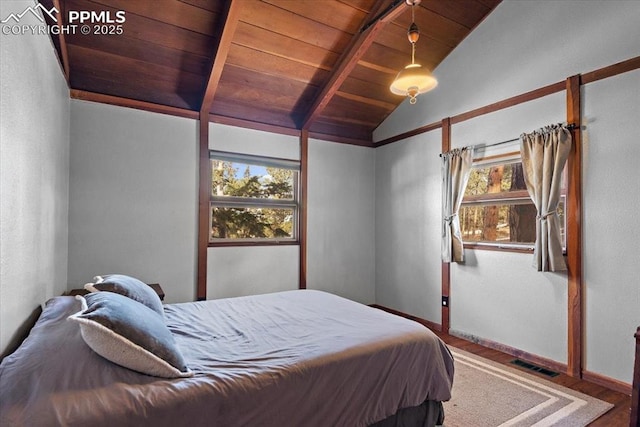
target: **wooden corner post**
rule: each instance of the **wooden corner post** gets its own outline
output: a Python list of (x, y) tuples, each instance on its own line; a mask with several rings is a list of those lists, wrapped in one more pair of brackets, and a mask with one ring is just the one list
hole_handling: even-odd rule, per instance
[(209, 154), (209, 133), (210, 111), (232, 42), (233, 36), (238, 24), (242, 2), (238, 0), (227, 0), (220, 14), (221, 18), (217, 30), (217, 43), (215, 47), (209, 75), (204, 89), (201, 106), (199, 112), (199, 182), (198, 223), (197, 266), (197, 285), (196, 296), (197, 300), (205, 300), (207, 296), (207, 262), (209, 238), (211, 232), (210, 215), (211, 175), (211, 164)]
[(196, 299), (199, 301), (206, 299), (207, 283), (207, 264), (208, 244), (210, 231), (209, 218), (211, 183), (211, 167), (209, 155), (209, 121), (207, 112), (201, 112), (199, 122), (199, 164), (198, 219), (197, 248), (197, 278)]
[(307, 289), (306, 277), (307, 257), (307, 192), (308, 170), (308, 140), (309, 134), (307, 130), (302, 130), (300, 136), (300, 185), (299, 218), (298, 238), (299, 242), (299, 289)]
[[(448, 334), (450, 327), (450, 263), (446, 262), (442, 262), (442, 297), (441, 302), (442, 306), (441, 323), (443, 332)], [(442, 120), (442, 153), (448, 152), (451, 148), (451, 119), (448, 117)]]
[(582, 266), (582, 228), (581, 224), (582, 214), (582, 166), (581, 121), (581, 75), (576, 75), (566, 79), (566, 93), (567, 123), (576, 125), (572, 131), (572, 147), (567, 166), (568, 170), (567, 210), (567, 258), (568, 280), (568, 352), (567, 375), (580, 378), (582, 373), (583, 337), (583, 289)]

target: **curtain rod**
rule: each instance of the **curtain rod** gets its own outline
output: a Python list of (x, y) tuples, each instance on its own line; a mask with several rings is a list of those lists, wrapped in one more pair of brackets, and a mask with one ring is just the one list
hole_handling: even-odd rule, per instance
[[(478, 144), (470, 146), (474, 148), (479, 146), (486, 147), (493, 147), (504, 144), (517, 141), (521, 139), (518, 137), (519, 138), (515, 138), (491, 144)], [(577, 125), (572, 123), (572, 124), (565, 125), (568, 130), (572, 130), (578, 127)], [(438, 157), (442, 157), (443, 153), (441, 153)]]

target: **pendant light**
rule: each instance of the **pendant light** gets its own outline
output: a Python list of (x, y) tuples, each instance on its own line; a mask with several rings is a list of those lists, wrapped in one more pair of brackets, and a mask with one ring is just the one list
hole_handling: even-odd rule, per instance
[(411, 63), (398, 73), (390, 88), (391, 92), (398, 95), (407, 96), (410, 98), (410, 104), (415, 104), (417, 95), (424, 93), (436, 87), (438, 82), (428, 69), (415, 62), (415, 45), (419, 38), (419, 31), (418, 27), (415, 23), (415, 16), (414, 7), (422, 1), (420, 0), (406, 0), (406, 3), (411, 6), (412, 14), (412, 22), (407, 32), (408, 39), (412, 47), (412, 52)]

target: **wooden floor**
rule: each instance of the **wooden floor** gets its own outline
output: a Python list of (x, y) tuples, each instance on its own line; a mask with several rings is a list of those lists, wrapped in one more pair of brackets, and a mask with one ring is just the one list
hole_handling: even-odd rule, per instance
[(586, 381), (577, 379), (561, 374), (553, 378), (524, 369), (510, 363), (514, 358), (513, 356), (496, 350), (490, 349), (468, 341), (442, 333), (435, 332), (445, 343), (460, 349), (509, 366), (540, 377), (550, 381), (616, 405), (612, 409), (589, 425), (596, 427), (628, 427), (629, 422), (631, 398), (627, 395), (609, 389)]

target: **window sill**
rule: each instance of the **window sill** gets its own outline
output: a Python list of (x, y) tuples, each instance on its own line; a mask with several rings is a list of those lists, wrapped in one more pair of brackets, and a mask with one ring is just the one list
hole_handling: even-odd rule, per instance
[(242, 247), (265, 246), (285, 246), (298, 245), (301, 243), (297, 240), (267, 241), (251, 241), (243, 240), (235, 241), (229, 240), (231, 241), (219, 242), (209, 242), (207, 247)]
[[(505, 246), (486, 244), (464, 243), (463, 245), (464, 249), (494, 251), (505, 252), (520, 253), (533, 254), (534, 248), (525, 246), (521, 247), (511, 246)], [(567, 257), (567, 252), (565, 248), (563, 251), (563, 256)]]
[(464, 243), (464, 249), (481, 250), (494, 251), (504, 252), (523, 253), (529, 254), (533, 253), (533, 247), (524, 246), (520, 247), (514, 246), (505, 246), (486, 244)]

